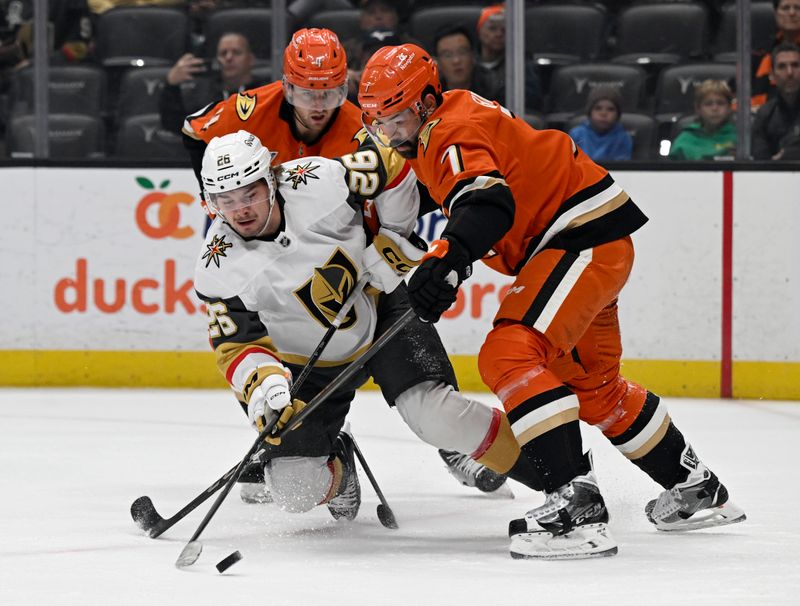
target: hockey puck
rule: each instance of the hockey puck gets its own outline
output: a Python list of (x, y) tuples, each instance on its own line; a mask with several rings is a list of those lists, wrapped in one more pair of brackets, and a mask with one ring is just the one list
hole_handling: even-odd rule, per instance
[(223, 573), (229, 568), (243, 558), (242, 554), (237, 550), (232, 553), (222, 560), (216, 564), (216, 568), (219, 573)]

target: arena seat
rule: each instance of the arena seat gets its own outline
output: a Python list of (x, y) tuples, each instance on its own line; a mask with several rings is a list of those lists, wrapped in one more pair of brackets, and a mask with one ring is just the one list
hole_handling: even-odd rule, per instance
[(310, 17), (304, 26), (311, 28), (323, 28), (328, 29), (336, 33), (342, 43), (349, 39), (361, 37), (362, 33), (360, 27), (360, 11), (356, 9), (342, 9), (338, 10), (333, 10), (321, 11)]
[[(253, 53), (259, 62), (267, 62), (271, 61), (272, 25), (272, 10), (267, 8), (254, 7), (252, 8), (235, 8), (218, 10), (209, 15), (205, 24), (206, 48), (206, 55), (213, 58), (216, 54), (217, 43), (222, 34), (232, 32), (242, 33), (248, 40)], [(288, 37), (292, 32), (292, 23), (287, 23), (286, 33)]]
[(109, 10), (99, 15), (97, 23), (97, 56), (103, 67), (117, 67), (163, 65), (172, 65), (187, 51), (189, 39), (189, 19), (184, 11), (169, 8), (155, 7), (123, 7)]
[(736, 66), (728, 63), (692, 63), (667, 67), (659, 75), (656, 91), (655, 117), (660, 124), (670, 123), (685, 114), (694, 112), (694, 91), (697, 84), (707, 79), (723, 80), (735, 87)]
[(539, 65), (561, 65), (594, 60), (600, 55), (606, 35), (606, 11), (602, 6), (586, 4), (543, 4), (528, 7), (525, 11), (525, 51), (527, 56), (533, 58)]
[(622, 96), (623, 112), (640, 110), (644, 99), (646, 72), (638, 66), (607, 63), (590, 63), (586, 64), (561, 66), (556, 69), (551, 79), (548, 99), (546, 121), (552, 125), (561, 125), (576, 113), (585, 112), (588, 95), (594, 87), (602, 85), (616, 86)]
[[(769, 1), (759, 1), (751, 3), (751, 49), (769, 50), (774, 40), (776, 29), (773, 4)], [(736, 49), (736, 3), (726, 4), (722, 9), (720, 25), (714, 46), (714, 61), (736, 63), (738, 56)]]
[(127, 117), (122, 121), (117, 132), (115, 151), (115, 157), (141, 159), (178, 160), (188, 159), (180, 134), (162, 130), (160, 122), (160, 116), (156, 114), (146, 114)]
[[(77, 114), (50, 114), (48, 128), (49, 152), (50, 158), (61, 159), (99, 158), (104, 156), (105, 140), (105, 127), (100, 117)], [(37, 135), (36, 128), (36, 116), (28, 114), (11, 117), (7, 128), (7, 149), (11, 157), (33, 157)]]
[(166, 67), (152, 67), (132, 68), (124, 72), (121, 79), (118, 97), (118, 104), (116, 113), (119, 120), (135, 115), (158, 113), (158, 104), (160, 92), (164, 85), (166, 76), (171, 68)]
[[(66, 65), (62, 66), (49, 66), (48, 73), (49, 113), (71, 113), (97, 115), (105, 111), (106, 75), (102, 68), (89, 65)], [(32, 67), (13, 72), (11, 98), (13, 102), (12, 113), (19, 114), (32, 113), (35, 107), (34, 96), (34, 71)]]
[(535, 112), (526, 113), (522, 116), (526, 123), (538, 130), (548, 128), (547, 122), (542, 114)]
[(703, 5), (693, 2), (666, 3), (633, 5), (623, 10), (617, 17), (617, 42), (612, 61), (620, 63), (645, 65), (652, 64), (667, 65), (704, 57), (707, 51), (708, 35), (708, 11)]
[(447, 25), (463, 24), (474, 37), (477, 25), (477, 21), (484, 7), (478, 6), (449, 6), (447, 7), (433, 7), (418, 9), (413, 12), (409, 20), (409, 34), (421, 44), (423, 48), (433, 55), (435, 51), (433, 43), (437, 31)]

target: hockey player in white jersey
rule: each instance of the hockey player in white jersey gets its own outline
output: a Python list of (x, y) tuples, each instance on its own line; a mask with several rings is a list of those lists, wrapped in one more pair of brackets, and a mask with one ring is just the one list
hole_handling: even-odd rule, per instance
[[(241, 131), (212, 140), (204, 154), (202, 176), (208, 207), (218, 215), (209, 231), (195, 271), (195, 288), (208, 309), (209, 335), (219, 366), (255, 427), (262, 427), (269, 408), (281, 414), (281, 426), (365, 348), (408, 307), (403, 274), (424, 254), (406, 237), (384, 226), (370, 245), (363, 224), (363, 198), (380, 195), (386, 208), (394, 209), (394, 218), (383, 216), (383, 225), (413, 225), (416, 219), (415, 179), (413, 173), (389, 191), (381, 192), (389, 176), (379, 153), (369, 149), (335, 160), (313, 157), (294, 160), (272, 169), (270, 152), (250, 133)], [(355, 391), (371, 375), (416, 435), (438, 448), (470, 453), (484, 465), (533, 486), (538, 481), (522, 456), (504, 413), (462, 396), (420, 343), (383, 348), (351, 383), (339, 390), (297, 428), (266, 448), (265, 480), (274, 500), (285, 511), (302, 512), (325, 502), (334, 517), (355, 518), (361, 495), (353, 462), (352, 440), (341, 430)], [(290, 381), (308, 359), (346, 298), (357, 297), (350, 313), (334, 335), (294, 401), (290, 401)], [(372, 288), (354, 293), (357, 281), (366, 273)], [(378, 299), (372, 289), (398, 294)], [(392, 309), (383, 309), (378, 322), (378, 304)]]

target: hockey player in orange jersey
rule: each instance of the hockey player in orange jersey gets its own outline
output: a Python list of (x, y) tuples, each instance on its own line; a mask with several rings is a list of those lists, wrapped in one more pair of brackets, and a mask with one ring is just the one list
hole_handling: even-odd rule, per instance
[(470, 277), (472, 263), (481, 259), (490, 267), (516, 278), (481, 348), (478, 363), (482, 379), (502, 401), (522, 450), (537, 470), (546, 503), (510, 523), (511, 555), (518, 558), (567, 559), (613, 555), (618, 548), (608, 529), (608, 513), (588, 454), (583, 452), (578, 419), (597, 426), (621, 452), (665, 489), (645, 507), (647, 518), (661, 530), (688, 530), (742, 521), (745, 514), (728, 500), (727, 490), (695, 454), (656, 395), (620, 376), (621, 343), (616, 300), (631, 271), (634, 254), (630, 235), (648, 220), (609, 174), (594, 162), (564, 133), (553, 130), (536, 131), (500, 105), (463, 90), (442, 92), (436, 65), (424, 50), (412, 44), (377, 50), (364, 68), (359, 93), (363, 121), (374, 139), (407, 157), (420, 181), (448, 218), (448, 224), (408, 283), (411, 305), (422, 319), (435, 323), (456, 299), (458, 284)]
[(280, 163), (307, 156), (336, 157), (356, 151), (359, 143), (355, 135), (362, 129), (359, 109), (347, 100), (347, 62), (345, 52), (334, 32), (324, 29), (300, 29), (294, 35), (284, 54), (283, 79), (233, 96), (214, 105), (210, 105), (187, 117), (183, 129), (187, 146), (190, 150), (195, 170), (198, 176), (205, 147), (212, 138), (244, 129), (257, 135), (277, 154), (275, 162)]
[[(199, 179), (205, 145), (214, 137), (245, 130), (254, 133), (272, 152), (277, 152), (275, 163), (282, 163), (306, 156), (340, 157), (356, 151), (365, 136), (358, 108), (347, 100), (347, 64), (345, 52), (335, 33), (327, 29), (298, 29), (284, 52), (283, 80), (244, 93), (204, 109), (188, 117), (184, 126), (184, 134)], [(416, 321), (404, 328), (385, 348), (399, 360), (409, 360), (408, 364), (394, 367), (403, 388), (420, 395), (414, 402), (426, 402), (427, 414), (437, 416), (450, 433), (461, 432), (461, 438), (453, 442), (452, 435), (441, 437), (430, 436), (428, 441), (437, 446), (469, 443), (463, 438), (469, 431), (482, 437), (473, 444), (474, 449), (464, 453), (439, 448), (439, 452), (449, 471), (459, 482), (486, 492), (494, 492), (504, 485), (506, 471), (524, 481), (514, 463), (519, 457), (509, 452), (500, 467), (486, 453), (506, 424), (499, 411), (464, 397), (457, 389), (455, 374), (435, 328), (431, 325)], [(410, 236), (416, 221), (416, 206), (411, 215), (397, 203), (385, 208), (377, 202), (365, 209), (365, 219), (376, 234), (380, 226)], [(386, 163), (386, 190), (404, 188), (413, 190), (414, 202), (418, 204), (414, 175), (401, 157), (393, 153)], [(404, 284), (394, 292), (380, 296), (387, 300), (378, 307), (382, 326), (388, 326), (393, 318), (387, 310), (398, 314), (409, 307)], [(262, 501), (269, 498), (258, 481), (242, 487), (242, 498), (248, 501)], [(398, 391), (380, 384), (387, 402), (394, 404)], [(350, 185), (359, 196), (366, 180), (353, 178)], [(257, 468), (254, 476), (245, 476), (246, 480), (260, 480), (261, 475)], [(418, 355), (420, 349), (427, 351), (424, 362)]]

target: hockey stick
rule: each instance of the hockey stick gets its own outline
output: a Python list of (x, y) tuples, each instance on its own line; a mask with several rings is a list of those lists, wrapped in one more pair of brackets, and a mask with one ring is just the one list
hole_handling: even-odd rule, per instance
[[(351, 363), (311, 400), (303, 410), (286, 425), (275, 433), (275, 437), (280, 437), (285, 433), (295, 428), (336, 391), (355, 376), (372, 357), (411, 320), (415, 317), (414, 309), (408, 309), (391, 327), (372, 343), (368, 349)], [(239, 464), (223, 490), (217, 498), (196, 531), (184, 547), (176, 562), (177, 567), (181, 568), (195, 564), (202, 551), (202, 543), (197, 540), (229, 492), (232, 486), (245, 464), (260, 447), (261, 443), (269, 434), (277, 422), (277, 415), (260, 433), (253, 445)]]
[(352, 435), (350, 437), (353, 443), (355, 453), (361, 466), (368, 478), (381, 503), (377, 507), (377, 513), (379, 521), (384, 527), (397, 530), (398, 526), (395, 516), (377, 483), (370, 469), (362, 452)]
[[(238, 463), (178, 512), (170, 518), (166, 519), (159, 515), (154, 506), (149, 496), (138, 497), (131, 505), (131, 515), (135, 523), (151, 538), (156, 538), (190, 513), (226, 484), (238, 467)], [(368, 282), (368, 274), (363, 274), (342, 306), (324, 335), (293, 383), (291, 389), (291, 396), (292, 400), (306, 379), (336, 331), (340, 326), (355, 303), (358, 295)]]

